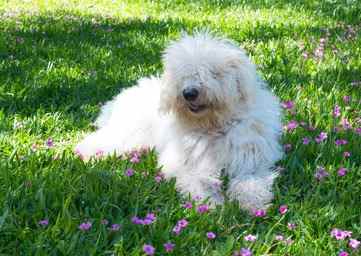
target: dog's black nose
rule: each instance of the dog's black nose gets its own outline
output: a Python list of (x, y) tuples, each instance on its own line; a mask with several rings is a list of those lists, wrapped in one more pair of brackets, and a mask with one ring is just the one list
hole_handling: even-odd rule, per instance
[(199, 94), (199, 92), (196, 88), (192, 87), (194, 88), (190, 87), (192, 88), (187, 88), (183, 90), (183, 97), (188, 101), (192, 101), (196, 100)]

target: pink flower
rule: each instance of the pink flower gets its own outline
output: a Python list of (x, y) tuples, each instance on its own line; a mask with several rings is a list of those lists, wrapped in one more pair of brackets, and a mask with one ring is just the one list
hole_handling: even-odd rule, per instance
[(182, 219), (178, 221), (177, 224), (179, 226), (182, 228), (183, 228), (187, 227), (188, 223), (189, 222), (185, 219)]
[(253, 213), (255, 217), (265, 217), (266, 215), (266, 211), (263, 209), (255, 209), (257, 210), (253, 210)]
[(119, 231), (121, 227), (119, 224), (112, 224), (110, 228), (111, 231)]
[(241, 248), (241, 249), (238, 255), (241, 256), (252, 256), (252, 253), (250, 249), (248, 248)]
[(179, 235), (182, 230), (186, 227), (187, 227), (188, 223), (189, 222), (185, 219), (181, 219), (181, 221), (180, 219), (174, 227), (172, 231), (177, 235)]
[(333, 112), (333, 115), (335, 118), (340, 116), (341, 115), (340, 108), (338, 105), (335, 105)]
[(192, 202), (188, 201), (184, 203), (182, 207), (187, 209), (191, 209), (193, 207)]
[(139, 163), (140, 161), (141, 160), (137, 157), (132, 157), (130, 160), (131, 163)]
[(179, 235), (182, 230), (183, 229), (179, 226), (178, 225), (174, 226), (172, 230), (174, 234), (175, 233), (177, 235)]
[(345, 145), (349, 142), (347, 140), (343, 139), (339, 139), (335, 140), (336, 147), (337, 146)]
[(320, 143), (327, 139), (327, 133), (325, 132), (321, 132), (315, 139), (316, 142), (319, 143)]
[(48, 140), (46, 142), (47, 147), (50, 148), (54, 146), (53, 140), (50, 138), (48, 138)]
[(293, 101), (289, 100), (288, 101), (282, 102), (282, 107), (285, 109), (291, 110), (294, 106), (294, 105)]
[(157, 174), (159, 175), (155, 176), (155, 178), (154, 178), (157, 183), (159, 183), (163, 180), (164, 176), (161, 174)]
[(174, 250), (175, 244), (174, 244), (170, 242), (166, 242), (168, 243), (164, 243), (163, 245), (166, 252), (172, 252)]
[(288, 132), (290, 132), (294, 130), (298, 127), (298, 122), (294, 120), (292, 120), (285, 126), (287, 127), (285, 127)]
[(347, 151), (346, 150), (343, 154), (343, 157), (346, 158), (350, 157), (351, 155), (351, 153)]
[(132, 221), (133, 224), (140, 225), (149, 225), (156, 221), (156, 217), (154, 213), (148, 213), (144, 219), (142, 219), (136, 216), (132, 217), (131, 221)]
[(49, 224), (49, 220), (48, 219), (44, 219), (42, 220), (41, 220), (37, 223), (40, 225), (44, 227), (48, 225)]
[(132, 217), (131, 221), (133, 224), (140, 225), (144, 225), (144, 223), (143, 219), (140, 218), (136, 216)]
[(361, 135), (361, 127), (357, 128), (356, 127), (355, 132), (360, 135)]
[(306, 51), (302, 53), (302, 55), (304, 59), (308, 59), (309, 56), (307, 52)]
[(329, 174), (325, 169), (324, 167), (318, 167), (317, 172), (316, 170), (315, 178), (319, 181), (320, 181), (326, 177), (330, 175)]
[(358, 246), (359, 248), (361, 242), (358, 240), (354, 239), (350, 239), (348, 244), (350, 248), (354, 249), (358, 249)]
[(323, 58), (324, 54), (324, 49), (323, 45), (320, 45), (320, 46), (316, 48), (314, 52), (314, 56), (319, 59)]
[(305, 137), (301, 140), (303, 140), (303, 144), (306, 145), (308, 145), (310, 142), (311, 141), (309, 137)]
[(206, 204), (202, 204), (197, 207), (197, 212), (201, 214), (205, 213), (209, 211), (209, 206)]
[(76, 149), (75, 151), (75, 155), (77, 155), (82, 161), (84, 158), (84, 157), (81, 153), (79, 149)]
[(346, 251), (342, 251), (337, 255), (340, 256), (349, 256), (349, 252), (348, 254)]
[(331, 237), (337, 238), (335, 239), (337, 240), (344, 240), (346, 238), (351, 237), (352, 233), (351, 231), (346, 231), (335, 228), (333, 229), (332, 229), (331, 233)]
[(87, 231), (91, 229), (92, 225), (92, 223), (88, 221), (88, 222), (81, 223), (78, 228), (83, 231)]
[(296, 224), (292, 223), (288, 223), (287, 226), (289, 230), (293, 230), (297, 227)]
[(350, 102), (351, 98), (350, 96), (345, 95), (344, 97), (343, 95), (343, 100), (345, 104), (348, 104)]
[(346, 118), (342, 118), (341, 123), (341, 124), (343, 128), (343, 129), (347, 130), (351, 128), (351, 126), (349, 122)]
[(211, 240), (215, 239), (216, 238), (216, 234), (212, 232), (207, 232), (207, 234), (206, 234), (208, 239)]
[(155, 249), (152, 245), (146, 244), (143, 246), (143, 252), (147, 255), (154, 255), (155, 251)]
[(130, 168), (125, 171), (125, 175), (128, 177), (130, 177), (134, 175), (134, 170)]
[(140, 161), (140, 155), (137, 151), (133, 151), (131, 155), (130, 162), (133, 163), (139, 163)]
[(276, 235), (275, 238), (277, 241), (283, 241), (284, 240), (284, 236), (282, 235)]
[(245, 241), (249, 241), (252, 242), (256, 241), (257, 237), (255, 235), (249, 234), (245, 236), (244, 239)]
[(199, 195), (196, 195), (192, 197), (193, 200), (198, 201), (202, 199), (203, 198)]
[(99, 149), (96, 151), (96, 157), (99, 158), (103, 156), (104, 152), (103, 150)]
[(282, 215), (286, 214), (286, 213), (288, 210), (288, 206), (286, 205), (281, 205), (279, 208), (279, 213)]
[(148, 213), (144, 219), (143, 221), (143, 225), (149, 225), (156, 221), (156, 217), (154, 213)]
[(337, 172), (339, 176), (343, 176), (346, 175), (347, 171), (347, 169), (343, 167), (341, 167)]

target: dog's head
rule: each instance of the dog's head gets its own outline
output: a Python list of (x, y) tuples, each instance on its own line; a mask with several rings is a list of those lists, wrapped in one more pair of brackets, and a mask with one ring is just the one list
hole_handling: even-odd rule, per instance
[(220, 128), (228, 121), (233, 118), (238, 118), (247, 111), (247, 108), (253, 99), (256, 82), (256, 74), (255, 67), (246, 55), (244, 51), (228, 40), (217, 38), (205, 32), (191, 36), (187, 35), (169, 45), (166, 49), (163, 56), (164, 70), (162, 78), (161, 105), (161, 110), (165, 112), (174, 112), (186, 125), (210, 129), (215, 128)]

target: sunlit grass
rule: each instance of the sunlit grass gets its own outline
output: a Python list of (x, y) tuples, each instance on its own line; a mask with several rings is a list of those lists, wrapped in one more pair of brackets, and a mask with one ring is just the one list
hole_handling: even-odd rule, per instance
[[(353, 238), (360, 239), (361, 233), (361, 163), (360, 148), (361, 88), (361, 3), (357, 1), (210, 1), (17, 1), (0, 1), (0, 253), (7, 255), (143, 255), (143, 244), (152, 244), (156, 249), (156, 255), (165, 255), (163, 244), (170, 241), (175, 244), (174, 255), (231, 255), (242, 248), (250, 248), (255, 255), (336, 255), (343, 249), (357, 256), (359, 252), (351, 250), (345, 241), (338, 241), (330, 236), (331, 228), (353, 231)], [(282, 142), (291, 145), (291, 150), (278, 165), (285, 169), (274, 186), (275, 196), (274, 204), (265, 218), (257, 219), (240, 210), (236, 203), (230, 203), (204, 214), (197, 213), (196, 208), (201, 202), (194, 201), (192, 210), (186, 209), (181, 205), (188, 200), (175, 192), (174, 181), (157, 182), (156, 151), (143, 155), (139, 164), (132, 163), (126, 158), (119, 159), (115, 157), (84, 163), (73, 154), (73, 145), (92, 129), (92, 122), (98, 113), (100, 105), (118, 93), (121, 88), (131, 86), (141, 77), (162, 72), (161, 53), (168, 41), (179, 37), (182, 31), (190, 32), (205, 27), (230, 38), (244, 47), (258, 67), (260, 74), (283, 101), (292, 100), (296, 106), (291, 110), (285, 110), (284, 124), (294, 120), (300, 125), (293, 132), (285, 133)], [(155, 213), (157, 218), (153, 224), (146, 226), (132, 224), (131, 218), (136, 215), (142, 217), (151, 212)], [(189, 220), (189, 224), (178, 237), (171, 232), (179, 219)], [(324, 166), (330, 175), (321, 182), (316, 181), (315, 172)], [(322, 132), (327, 132), (328, 137), (325, 142), (318, 144), (314, 139)], [(277, 234), (294, 241), (289, 245), (274, 239)], [(258, 235), (254, 244), (243, 240), (246, 234)], [(79, 225), (88, 221), (93, 225), (88, 231), (79, 230)], [(341, 107), (341, 115), (335, 118), (331, 115), (336, 104)], [(278, 207), (283, 204), (289, 205), (286, 215), (279, 214)], [(128, 177), (123, 174), (128, 167), (135, 169), (135, 175)], [(335, 146), (335, 139), (346, 139), (348, 143), (342, 146)], [(343, 166), (348, 170), (345, 176), (339, 176), (336, 171)], [(342, 128), (342, 119), (349, 120), (351, 129)], [(209, 230), (218, 236), (213, 240), (208, 240), (206, 234)], [(120, 231), (110, 231), (111, 224), (121, 224)], [(287, 228), (287, 223), (294, 223), (298, 226), (293, 231)], [(50, 224), (43, 226), (38, 223), (47, 218)], [(305, 137), (312, 141), (307, 145), (302, 144)], [(102, 224), (102, 219), (108, 219), (109, 225)], [(344, 152), (348, 152), (352, 155), (345, 159)], [(50, 137), (54, 145), (46, 143)], [(343, 96), (350, 96), (349, 102)]]

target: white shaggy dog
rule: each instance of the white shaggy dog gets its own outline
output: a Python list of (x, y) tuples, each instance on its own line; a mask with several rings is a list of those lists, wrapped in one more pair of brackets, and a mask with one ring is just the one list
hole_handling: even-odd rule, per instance
[(193, 36), (185, 36), (169, 45), (163, 54), (164, 72), (161, 77), (142, 78), (137, 85), (123, 91), (103, 107), (96, 124), (99, 129), (85, 138), (75, 149), (87, 160), (99, 150), (107, 154), (122, 154), (131, 150), (147, 146), (154, 147), (159, 154), (159, 163), (166, 177), (175, 177), (177, 186), (180, 191), (207, 198), (214, 203), (222, 203), (223, 199), (220, 190), (220, 177), (222, 170), (229, 177), (228, 196), (239, 201), (241, 207), (248, 210), (265, 208), (272, 199), (272, 185), (276, 174), (273, 168), (274, 163), (282, 157), (282, 151), (278, 139), (281, 129), (279, 100), (271, 93), (257, 76), (255, 67), (243, 51), (230, 41), (212, 36), (208, 33), (197, 33)]

